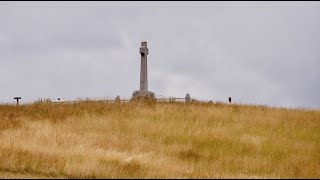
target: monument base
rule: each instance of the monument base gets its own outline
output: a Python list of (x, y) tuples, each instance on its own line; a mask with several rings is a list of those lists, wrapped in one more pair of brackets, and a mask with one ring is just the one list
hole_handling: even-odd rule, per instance
[(155, 100), (155, 94), (154, 92), (146, 91), (142, 91), (138, 90), (133, 92), (132, 100)]

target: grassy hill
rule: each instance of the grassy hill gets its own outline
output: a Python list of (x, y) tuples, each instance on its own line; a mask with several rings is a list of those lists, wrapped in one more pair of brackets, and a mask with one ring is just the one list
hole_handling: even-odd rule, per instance
[(314, 110), (272, 108), (260, 106), (228, 105), (221, 104), (147, 103), (127, 103), (84, 102), (72, 104), (53, 104), (49, 103), (17, 106), (9, 105), (0, 105), (0, 172), (23, 174), (45, 177), (80, 178), (320, 178), (320, 111)]

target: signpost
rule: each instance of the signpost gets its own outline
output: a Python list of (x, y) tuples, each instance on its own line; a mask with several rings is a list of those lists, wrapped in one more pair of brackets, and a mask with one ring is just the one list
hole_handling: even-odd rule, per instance
[(22, 98), (20, 97), (15, 97), (13, 98), (17, 100), (17, 105), (19, 105), (19, 100)]

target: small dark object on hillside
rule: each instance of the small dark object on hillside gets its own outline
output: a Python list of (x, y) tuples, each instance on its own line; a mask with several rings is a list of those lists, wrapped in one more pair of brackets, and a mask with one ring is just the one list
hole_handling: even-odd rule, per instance
[(115, 99), (116, 104), (117, 103), (120, 103), (120, 96), (118, 94)]
[(231, 97), (229, 97), (229, 102), (231, 105)]
[(21, 97), (15, 97), (13, 98), (17, 100), (17, 105), (19, 105), (19, 99), (21, 99)]

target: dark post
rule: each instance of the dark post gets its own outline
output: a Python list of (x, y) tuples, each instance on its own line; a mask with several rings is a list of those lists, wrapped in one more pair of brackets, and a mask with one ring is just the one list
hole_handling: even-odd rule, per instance
[(231, 97), (229, 97), (229, 102), (231, 105)]
[(21, 97), (15, 97), (13, 98), (17, 100), (17, 105), (19, 105), (19, 99), (21, 99)]

